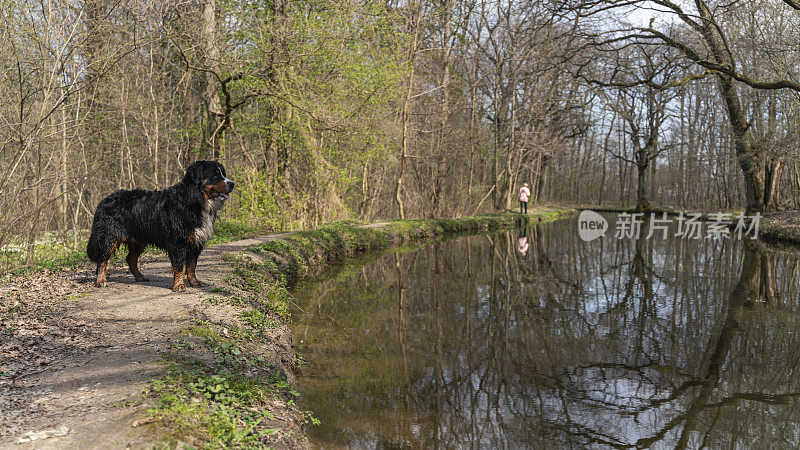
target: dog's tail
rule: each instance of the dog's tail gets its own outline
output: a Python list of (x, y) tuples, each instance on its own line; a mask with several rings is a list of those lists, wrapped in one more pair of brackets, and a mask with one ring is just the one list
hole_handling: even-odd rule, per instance
[(104, 241), (102, 234), (104, 233), (104, 228), (101, 222), (100, 214), (95, 213), (90, 236), (87, 245), (87, 255), (91, 261), (100, 264), (104, 259), (104, 251), (102, 242)]

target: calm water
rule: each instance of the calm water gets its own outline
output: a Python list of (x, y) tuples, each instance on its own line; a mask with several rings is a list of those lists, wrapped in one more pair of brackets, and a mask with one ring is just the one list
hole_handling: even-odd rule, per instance
[(526, 254), (519, 253), (519, 231), (495, 235), (462, 237), (405, 253), (389, 253), (361, 267), (348, 266), (329, 279), (299, 288), (295, 294), (302, 311), (296, 313), (294, 332), (308, 363), (298, 381), (302, 408), (312, 410), (322, 424), (308, 431), (316, 447), (393, 448), (587, 448), (630, 447), (679, 448), (797, 448), (800, 441), (800, 298), (798, 291), (800, 259), (790, 252), (774, 253), (735, 241), (679, 240), (599, 240), (586, 244), (578, 238), (575, 218), (528, 228)]

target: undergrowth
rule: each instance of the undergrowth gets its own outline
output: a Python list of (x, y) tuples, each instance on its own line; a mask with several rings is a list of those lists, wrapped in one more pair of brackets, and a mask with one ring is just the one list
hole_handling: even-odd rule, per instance
[(295, 413), (288, 427), (286, 414), (293, 409), (295, 398), (299, 395), (286, 380), (285, 375), (260, 357), (253, 354), (235, 338), (227, 338), (218, 335), (202, 339), (201, 345), (213, 358), (195, 358), (184, 356), (174, 356), (169, 359), (166, 376), (151, 383), (150, 392), (157, 400), (147, 413), (151, 418), (159, 420), (172, 434), (201, 448), (267, 448), (287, 440), (302, 438), (302, 427), (305, 422), (315, 420), (309, 414)]
[[(301, 411), (294, 403), (298, 395), (289, 382), (286, 372), (296, 369), (296, 354), (287, 354), (288, 364), (273, 363), (276, 354), (264, 354), (264, 346), (269, 347), (276, 339), (275, 334), (285, 327), (288, 320), (290, 296), (285, 277), (278, 272), (265, 270), (246, 255), (237, 253), (222, 256), (233, 268), (233, 272), (206, 302), (216, 304), (224, 303), (235, 308), (235, 320), (222, 324), (199, 319), (186, 329), (167, 362), (167, 376), (152, 383), (151, 392), (156, 404), (147, 412), (150, 417), (158, 420), (172, 435), (204, 448), (252, 448), (293, 447), (304, 439), (305, 424), (317, 422), (310, 413)], [(167, 440), (162, 447), (173, 448), (179, 444)], [(241, 232), (234, 230), (230, 237), (241, 238)]]
[[(275, 341), (274, 332), (285, 324), (288, 317), (289, 293), (280, 279), (255, 271), (249, 259), (241, 256), (228, 256), (227, 261), (234, 266), (234, 273), (214, 297), (209, 299), (209, 303), (226, 303), (236, 308), (236, 323), (221, 324), (199, 319), (186, 329), (176, 345), (172, 356), (167, 359), (168, 369), (165, 377), (152, 383), (150, 392), (156, 403), (148, 412), (149, 417), (160, 421), (173, 435), (205, 448), (250, 448), (291, 447), (293, 443), (304, 439), (303, 429), (306, 423), (317, 423), (310, 413), (300, 411), (295, 404), (298, 394), (287, 380), (286, 368), (279, 367), (260, 351), (262, 343)], [(178, 444), (167, 441), (162, 447), (173, 448)], [(293, 359), (288, 370), (293, 370), (296, 363)]]

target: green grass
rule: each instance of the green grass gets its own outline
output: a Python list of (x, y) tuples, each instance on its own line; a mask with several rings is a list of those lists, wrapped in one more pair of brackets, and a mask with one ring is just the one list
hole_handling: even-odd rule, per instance
[[(214, 304), (225, 303), (235, 308), (236, 323), (219, 324), (199, 319), (185, 330), (172, 356), (165, 361), (168, 365), (166, 376), (152, 382), (150, 393), (156, 404), (146, 412), (149, 417), (157, 420), (171, 434), (202, 448), (269, 448), (303, 440), (303, 425), (317, 422), (310, 413), (300, 411), (294, 403), (298, 394), (287, 380), (285, 374), (260, 353), (260, 348), (274, 341), (274, 332), (288, 320), (288, 305), (290, 297), (283, 278), (259, 271), (249, 258), (239, 255), (227, 254), (224, 259), (235, 268), (233, 274), (208, 302)], [(287, 413), (297, 428), (286, 427)], [(168, 442), (162, 445), (168, 448), (174, 447)]]
[[(286, 439), (302, 439), (301, 428), (305, 422), (315, 422), (310, 413), (303, 413), (293, 404), (299, 395), (287, 381), (284, 373), (258, 353), (259, 343), (266, 339), (269, 330), (280, 322), (245, 320), (242, 328), (229, 324), (224, 326), (199, 319), (184, 331), (175, 345), (173, 353), (166, 361), (167, 366), (166, 375), (152, 382), (148, 393), (155, 403), (147, 412), (149, 418), (158, 420), (171, 434), (202, 448), (269, 448)], [(285, 425), (287, 419), (286, 404), (292, 409), (291, 420), (301, 426), (292, 429)], [(242, 299), (234, 299), (233, 304), (242, 305)], [(266, 318), (262, 315), (253, 318)]]
[[(225, 363), (209, 365), (197, 359), (182, 358), (171, 361), (165, 377), (151, 383), (150, 393), (157, 398), (155, 405), (148, 410), (148, 415), (167, 425), (172, 433), (193, 442), (201, 448), (270, 448), (275, 437), (283, 433), (294, 433), (293, 429), (288, 431), (271, 411), (274, 407), (275, 402), (293, 402), (297, 394), (277, 370), (258, 377), (248, 376), (239, 370), (224, 369)], [(241, 351), (234, 344), (224, 349), (226, 357), (243, 365), (250, 364)]]
[[(61, 269), (67, 269), (76, 267), (86, 262), (87, 258), (85, 251), (79, 251), (70, 250), (59, 252), (57, 256), (47, 256), (35, 261), (32, 265), (20, 267), (20, 261), (11, 262), (7, 260), (3, 262), (10, 264), (3, 268), (8, 267), (9, 271), (16, 274), (35, 273), (45, 271), (53, 271)], [(5, 273), (5, 270), (0, 270), (0, 274)], [(16, 267), (13, 269), (10, 267)]]
[(249, 225), (235, 222), (220, 221), (214, 224), (214, 234), (207, 244), (210, 246), (249, 238), (263, 234), (263, 231)]

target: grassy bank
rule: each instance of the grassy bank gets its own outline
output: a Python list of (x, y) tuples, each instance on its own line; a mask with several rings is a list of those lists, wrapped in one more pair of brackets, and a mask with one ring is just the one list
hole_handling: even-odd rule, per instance
[(526, 216), (510, 213), (485, 215), (455, 219), (394, 220), (370, 224), (353, 220), (330, 223), (317, 229), (290, 233), (272, 241), (250, 247), (248, 251), (224, 255), (234, 269), (233, 275), (209, 302), (222, 303), (236, 312), (223, 321), (201, 316), (182, 335), (168, 361), (167, 377), (154, 381), (151, 391), (156, 403), (148, 412), (150, 418), (157, 419), (169, 429), (175, 439), (164, 443), (164, 447), (178, 447), (186, 441), (209, 448), (232, 448), (305, 447), (304, 427), (316, 422), (311, 413), (300, 410), (294, 402), (299, 394), (291, 387), (299, 360), (290, 341), (289, 318), (290, 286), (300, 280), (353, 257), (406, 244), (454, 235), (507, 229), (533, 222), (552, 220), (572, 211), (559, 209), (535, 211)]
[(355, 256), (412, 242), (450, 235), (508, 229), (534, 222), (554, 220), (572, 210), (552, 210), (534, 211), (527, 215), (512, 213), (491, 214), (453, 219), (394, 220), (369, 224), (356, 221), (334, 222), (313, 230), (294, 232), (281, 239), (254, 246), (250, 250), (259, 256), (262, 262), (250, 262), (249, 268), (260, 273), (267, 274), (284, 285), (290, 285), (302, 278), (313, 274), (331, 264), (338, 263)]

